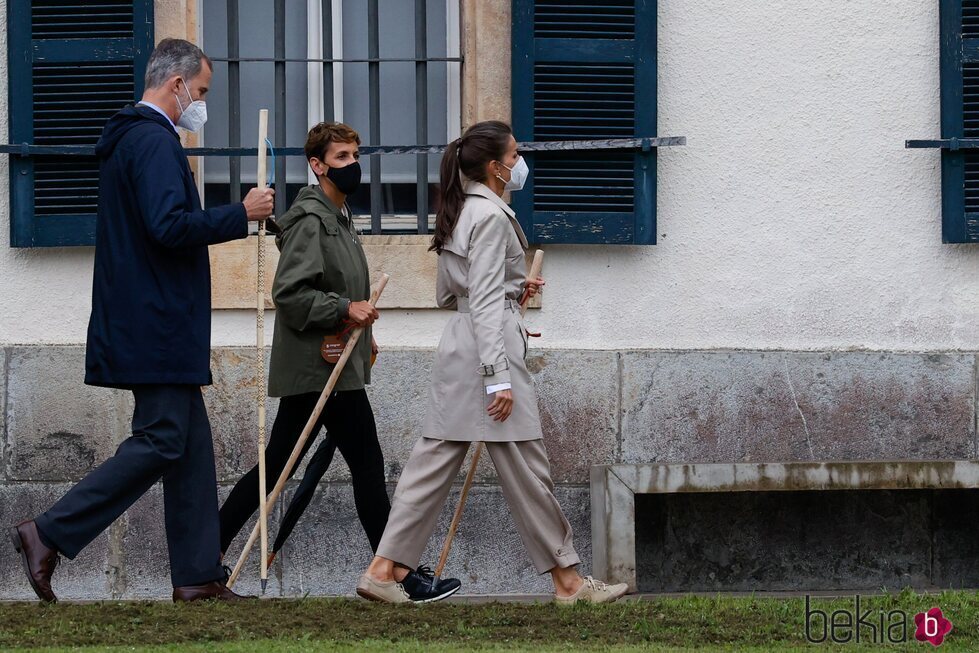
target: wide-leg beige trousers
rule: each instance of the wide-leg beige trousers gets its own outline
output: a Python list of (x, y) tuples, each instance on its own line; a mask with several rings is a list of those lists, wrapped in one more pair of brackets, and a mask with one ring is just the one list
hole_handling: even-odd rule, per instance
[[(541, 439), (524, 441), (484, 443), (496, 469), (503, 492), (523, 542), (537, 571), (543, 574), (557, 566), (562, 568), (578, 564), (580, 560), (573, 546), (573, 532), (554, 495), (547, 454)], [(417, 567), (451, 487), (472, 442), (442, 440), (422, 437), (418, 440), (404, 468), (397, 487), (387, 525), (376, 554), (411, 568)]]

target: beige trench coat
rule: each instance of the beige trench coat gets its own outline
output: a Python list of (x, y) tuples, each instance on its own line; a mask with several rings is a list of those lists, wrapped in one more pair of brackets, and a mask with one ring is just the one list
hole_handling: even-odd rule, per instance
[[(526, 278), (525, 252), (527, 241), (512, 209), (484, 184), (469, 182), (466, 186), (467, 198), (451, 237), (439, 255), (436, 292), (438, 307), (456, 311), (445, 326), (438, 348), (430, 387), (428, 407), (422, 433), (423, 437), (447, 440), (501, 442), (540, 439), (542, 434), (535, 390), (525, 363), (528, 345), (526, 333), (516, 303), (523, 291)], [(512, 384), (513, 412), (505, 422), (493, 421), (486, 411), (494, 396), (487, 394), (486, 387), (506, 382)], [(467, 305), (468, 312), (456, 310)]]

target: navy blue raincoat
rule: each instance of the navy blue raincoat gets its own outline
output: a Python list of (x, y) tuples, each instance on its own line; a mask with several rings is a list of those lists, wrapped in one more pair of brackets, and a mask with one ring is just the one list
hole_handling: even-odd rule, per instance
[(209, 355), (211, 323), (209, 245), (247, 236), (247, 216), (242, 203), (203, 210), (192, 172), (177, 135), (167, 118), (150, 107), (139, 105), (124, 108), (107, 122), (95, 151), (100, 160), (99, 192), (92, 308), (87, 342), (85, 383), (92, 385), (124, 388), (142, 384), (178, 384), (205, 385), (211, 382)]

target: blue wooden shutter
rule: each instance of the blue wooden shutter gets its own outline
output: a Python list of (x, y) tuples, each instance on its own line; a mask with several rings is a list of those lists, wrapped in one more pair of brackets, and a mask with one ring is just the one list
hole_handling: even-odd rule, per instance
[[(943, 139), (979, 138), (979, 0), (940, 0), (941, 28), (941, 129)], [(942, 149), (942, 190), (943, 242), (950, 243), (979, 242), (979, 152), (974, 150)]]
[[(153, 46), (153, 0), (99, 0), (87, 3), (68, 0), (8, 0), (8, 35), (10, 143), (42, 145), (94, 146), (108, 117), (142, 95), (144, 68)], [(47, 155), (29, 156), (11, 156), (11, 245), (17, 247), (92, 245), (94, 241), (98, 177), (98, 164), (94, 156)]]
[[(656, 137), (657, 122), (656, 113), (656, 0), (513, 0), (513, 125), (518, 141), (548, 141), (646, 137)], [(523, 191), (513, 194), (513, 204), (530, 241), (541, 243), (584, 243), (655, 244), (655, 212), (656, 151), (652, 149), (646, 152), (622, 151), (594, 152), (537, 152), (524, 155), (533, 173)]]

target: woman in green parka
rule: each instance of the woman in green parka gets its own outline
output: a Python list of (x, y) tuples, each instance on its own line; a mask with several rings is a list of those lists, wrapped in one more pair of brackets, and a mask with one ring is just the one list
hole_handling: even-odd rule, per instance
[[(366, 257), (345, 199), (360, 185), (359, 134), (342, 123), (321, 123), (311, 128), (303, 151), (319, 183), (302, 188), (289, 211), (276, 221), (283, 232), (276, 239), (280, 255), (272, 292), (276, 313), (269, 377), (269, 396), (281, 398), (266, 450), (267, 487), (274, 487), (334, 367), (321, 354), (323, 339), (359, 325), (365, 329), (321, 415), (317, 428), (304, 446), (304, 457), (324, 425), (350, 469), (357, 512), (372, 549), (376, 550), (387, 522), (390, 506), (385, 484), (383, 455), (378, 440), (374, 417), (365, 387), (370, 381), (372, 355), (377, 349), (370, 329), (379, 312), (369, 303), (370, 281)], [(258, 470), (255, 466), (238, 481), (220, 510), (222, 553), (258, 508)], [(402, 569), (407, 590), (413, 600), (430, 601), (447, 597), (459, 589), (459, 580), (447, 579), (432, 586), (426, 567), (416, 570)]]

